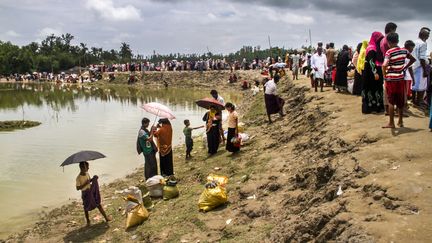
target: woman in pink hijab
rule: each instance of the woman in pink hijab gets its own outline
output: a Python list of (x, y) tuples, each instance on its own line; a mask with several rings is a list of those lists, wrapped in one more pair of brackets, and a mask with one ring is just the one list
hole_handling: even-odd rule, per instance
[(368, 46), (366, 50), (366, 58), (365, 65), (364, 69), (362, 73), (363, 82), (362, 95), (362, 113), (366, 114), (375, 113), (380, 113), (384, 111), (383, 96), (383, 78), (382, 71), (381, 67), (383, 62), (383, 55), (380, 49), (380, 43), (384, 37), (382, 33), (378, 32), (373, 32), (370, 39)]

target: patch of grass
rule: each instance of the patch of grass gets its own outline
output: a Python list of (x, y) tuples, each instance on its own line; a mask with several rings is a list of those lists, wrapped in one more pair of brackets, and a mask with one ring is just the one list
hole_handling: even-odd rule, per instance
[(265, 117), (267, 113), (266, 114), (266, 110), (263, 96), (261, 95), (257, 95), (252, 98), (251, 105), (250, 109), (247, 109), (247, 111), (244, 115), (243, 119), (245, 120), (252, 121), (256, 120), (257, 117), (261, 117), (261, 116)]
[(204, 222), (199, 219), (196, 217), (194, 217), (191, 221), (193, 224), (197, 226), (200, 230), (205, 231), (207, 230), (207, 227)]
[(18, 129), (23, 129), (37, 126), (41, 124), (41, 123), (36, 121), (18, 120), (13, 120), (11, 121), (0, 121), (0, 131), (12, 131)]

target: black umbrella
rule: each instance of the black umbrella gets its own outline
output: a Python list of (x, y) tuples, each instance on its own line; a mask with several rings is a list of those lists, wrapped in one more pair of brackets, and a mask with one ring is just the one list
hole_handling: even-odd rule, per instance
[(68, 157), (60, 166), (71, 165), (69, 164), (79, 163), (85, 161), (94, 160), (107, 157), (105, 155), (99, 152), (95, 151), (80, 151)]

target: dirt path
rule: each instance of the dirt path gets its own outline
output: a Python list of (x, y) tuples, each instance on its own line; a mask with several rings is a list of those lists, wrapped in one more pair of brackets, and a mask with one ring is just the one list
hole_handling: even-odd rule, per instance
[[(308, 241), (325, 242), (330, 240), (346, 242), (428, 242), (432, 237), (432, 207), (430, 203), (432, 199), (432, 149), (431, 134), (427, 128), (428, 120), (418, 111), (413, 110), (411, 116), (405, 120), (406, 129), (385, 130), (380, 127), (387, 121), (383, 115), (361, 115), (361, 98), (337, 93), (328, 88), (322, 93), (315, 93), (309, 90), (307, 78), (293, 83), (285, 79), (279, 86), (279, 91), (287, 103), (285, 109), (287, 115), (283, 118), (276, 118), (273, 124), (267, 125), (262, 96), (252, 96), (250, 92), (244, 92), (244, 102), (239, 111), (246, 126), (246, 132), (253, 138), (242, 149), (239, 155), (233, 156), (221, 149), (216, 156), (207, 158), (198, 138), (193, 153), (195, 157), (189, 161), (184, 160), (183, 147), (175, 151), (175, 165), (181, 196), (177, 199), (166, 201), (158, 200), (148, 220), (130, 231), (124, 232), (125, 218), (118, 209), (125, 204), (113, 191), (139, 184), (142, 177), (142, 169), (124, 179), (116, 181), (102, 188), (103, 202), (109, 214), (114, 215), (114, 221), (108, 225), (101, 222), (89, 228), (83, 228), (84, 220), (79, 201), (47, 213), (33, 228), (11, 237), (9, 241), (48, 242), (128, 242), (133, 240), (147, 242), (210, 242), (214, 241), (235, 242), (304, 242)], [(212, 172), (229, 176), (229, 202), (226, 206), (207, 213), (198, 212), (197, 202), (207, 175)], [(96, 222), (102, 220), (94, 210), (90, 216)], [(343, 193), (338, 195), (339, 186)], [(214, 167), (222, 168), (215, 172)]]

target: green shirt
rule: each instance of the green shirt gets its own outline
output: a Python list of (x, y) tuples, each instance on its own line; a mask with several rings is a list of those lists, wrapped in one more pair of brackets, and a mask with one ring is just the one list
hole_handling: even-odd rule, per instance
[(138, 136), (139, 143), (142, 150), (144, 154), (149, 154), (154, 151), (153, 150), (153, 149), (150, 141), (148, 141), (149, 135), (145, 130), (141, 129), (140, 130)]
[(192, 131), (193, 129), (189, 127), (185, 127), (183, 130), (183, 132), (186, 138), (191, 138), (192, 136)]

